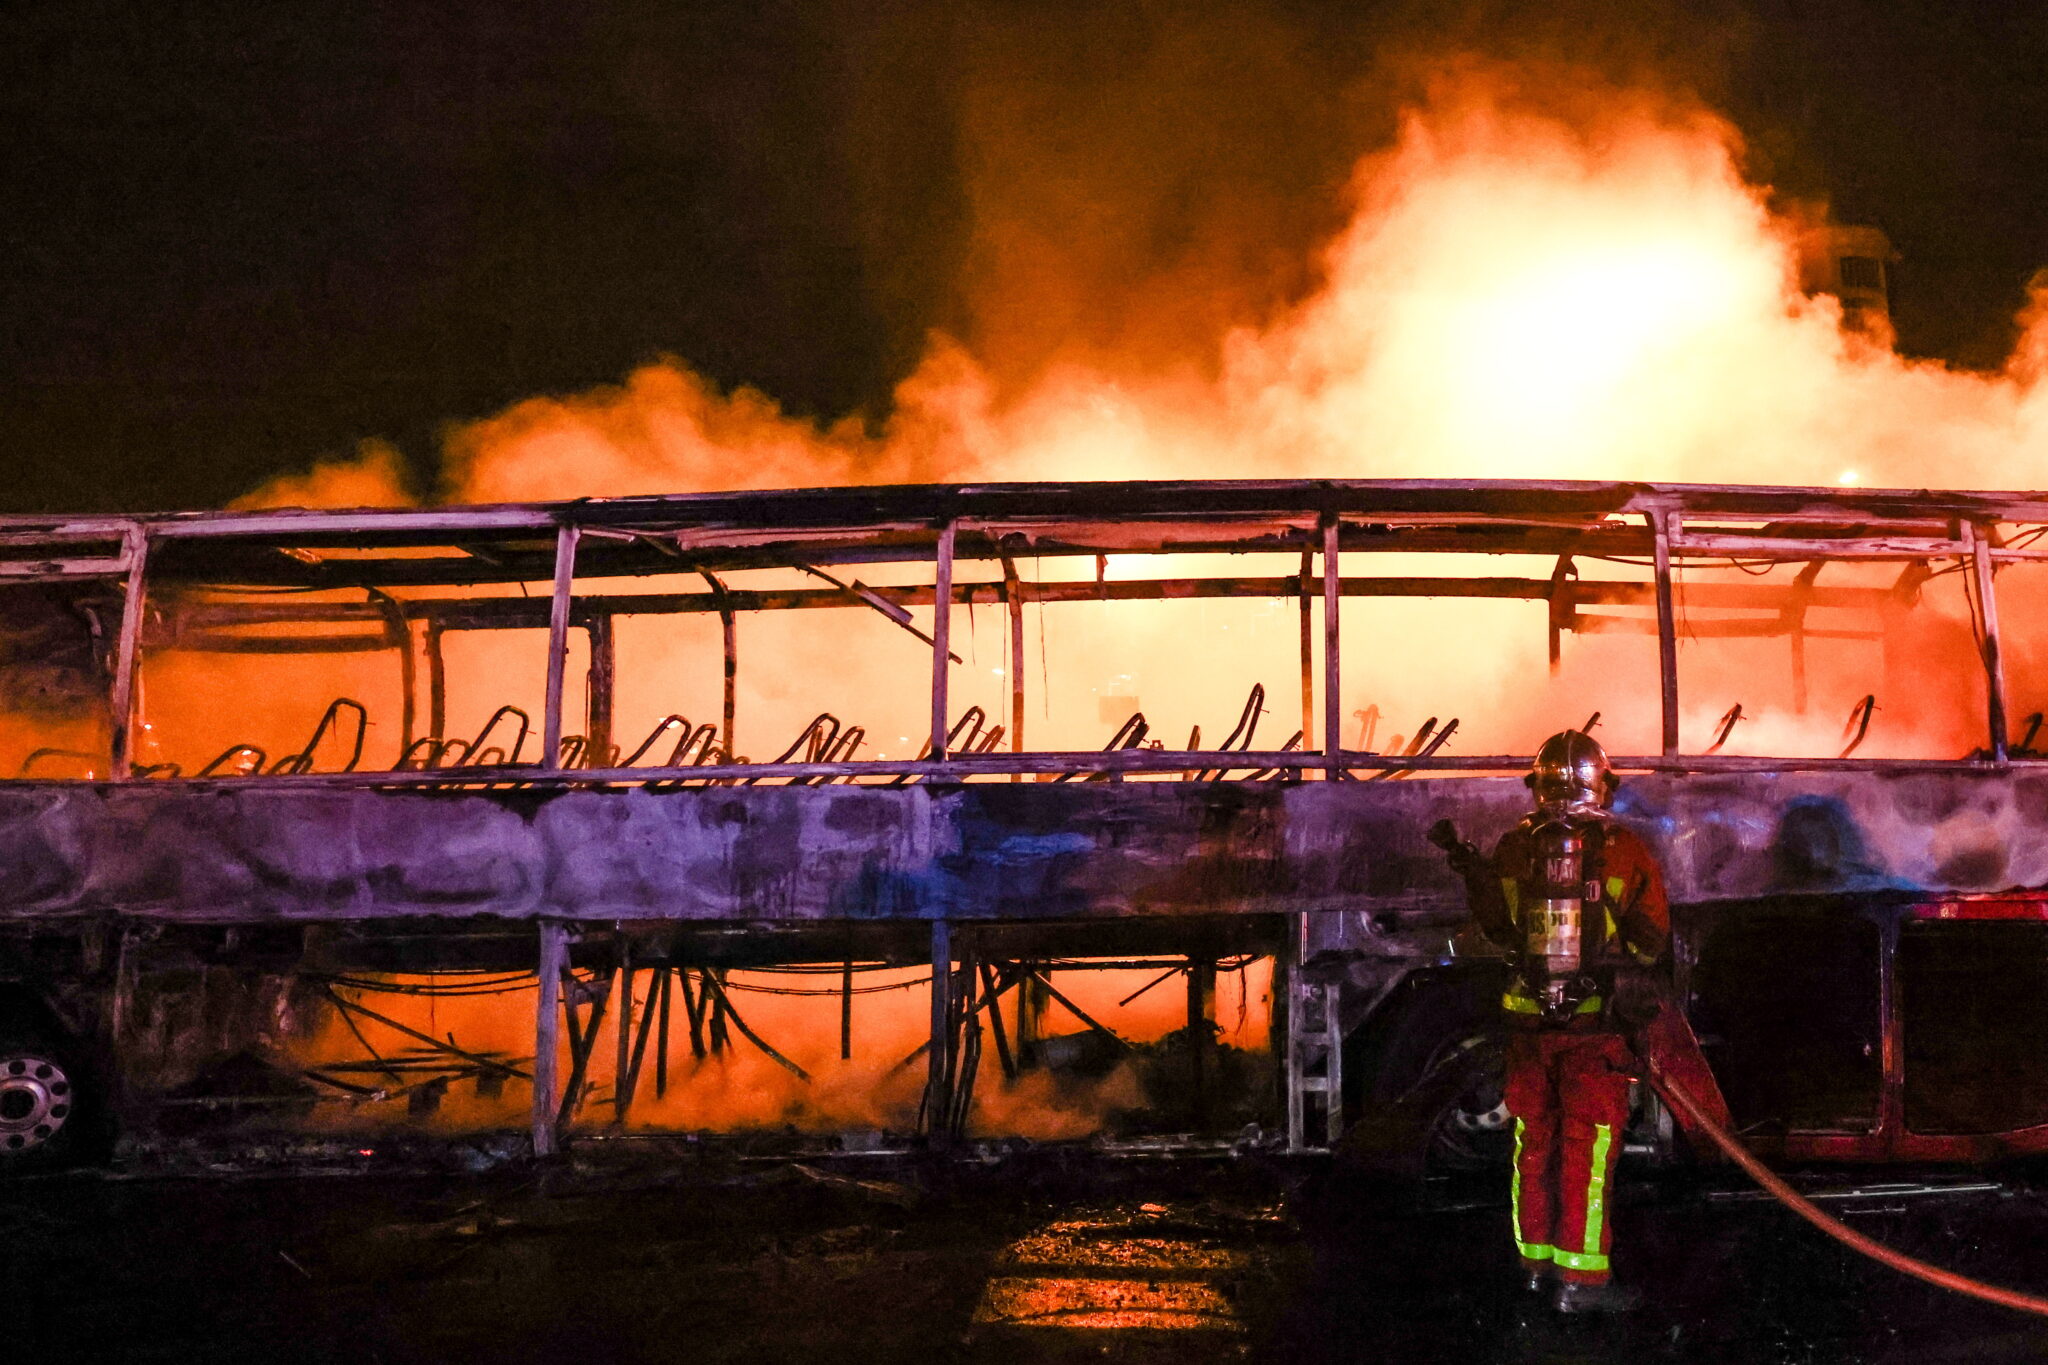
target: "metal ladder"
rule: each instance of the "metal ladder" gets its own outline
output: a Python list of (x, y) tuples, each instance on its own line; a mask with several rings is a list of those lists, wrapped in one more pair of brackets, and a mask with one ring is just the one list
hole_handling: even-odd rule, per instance
[(1339, 1015), (1340, 983), (1304, 981), (1298, 972), (1289, 971), (1286, 1062), (1287, 1151), (1296, 1153), (1329, 1150), (1335, 1146), (1342, 1131), (1342, 1036)]

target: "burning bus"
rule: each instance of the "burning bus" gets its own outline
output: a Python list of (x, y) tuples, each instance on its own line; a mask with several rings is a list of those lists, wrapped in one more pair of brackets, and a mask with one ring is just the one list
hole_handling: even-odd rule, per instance
[[(1526, 755), (1555, 729), (1592, 729), (1626, 776), (1617, 810), (1664, 859), (1676, 911), (1678, 996), (1656, 1040), (1668, 1066), (1762, 1149), (1788, 1158), (1982, 1160), (2048, 1148), (2047, 768), (2036, 747), (2048, 686), (2048, 500), (2039, 495), (1604, 483), (1276, 481), (865, 487), (447, 508), (4, 519), (0, 550), (0, 1164), (18, 1170), (191, 1135), (516, 1132), (537, 1153), (621, 1133), (799, 1130), (846, 1147), (1096, 1135), (1325, 1150), (1354, 1122), (1399, 1122), (1422, 1160), (1475, 1166), (1503, 1159), (1493, 1014), (1502, 964), (1452, 953), (1463, 890), (1426, 835), (1440, 819), (1489, 840), (1521, 813)], [(1646, 1095), (1634, 1142), (1671, 1151), (1684, 1131)]]

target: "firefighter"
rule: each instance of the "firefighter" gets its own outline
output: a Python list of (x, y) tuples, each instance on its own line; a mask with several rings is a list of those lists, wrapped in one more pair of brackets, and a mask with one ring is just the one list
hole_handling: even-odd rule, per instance
[(1607, 810), (1618, 782), (1600, 745), (1580, 731), (1565, 731), (1544, 742), (1526, 779), (1537, 808), (1501, 840), (1490, 860), (1451, 834), (1432, 831), (1466, 881), (1476, 928), (1506, 953), (1512, 977), (1502, 1002), (1507, 1030), (1505, 1100), (1514, 1125), (1515, 1153), (1511, 1205), (1515, 1238), (1529, 1290), (1549, 1294), (1560, 1312), (1622, 1311), (1634, 1307), (1641, 1295), (1611, 1280), (1610, 1181), (1622, 1144), (1637, 1067), (1632, 1037), (1654, 1014), (1660, 997), (1655, 974), (1669, 948), (1668, 908), (1660, 869), (1645, 843)]

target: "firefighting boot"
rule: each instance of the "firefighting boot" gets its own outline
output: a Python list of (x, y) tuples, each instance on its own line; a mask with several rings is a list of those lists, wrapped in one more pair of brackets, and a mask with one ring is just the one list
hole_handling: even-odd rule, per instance
[(1640, 1290), (1610, 1281), (1597, 1284), (1568, 1281), (1558, 1284), (1552, 1307), (1561, 1314), (1602, 1313), (1625, 1313), (1639, 1308), (1643, 1297)]
[(1524, 1290), (1531, 1296), (1539, 1296), (1549, 1294), (1553, 1288), (1552, 1272), (1547, 1268), (1539, 1266), (1525, 1266), (1521, 1283)]

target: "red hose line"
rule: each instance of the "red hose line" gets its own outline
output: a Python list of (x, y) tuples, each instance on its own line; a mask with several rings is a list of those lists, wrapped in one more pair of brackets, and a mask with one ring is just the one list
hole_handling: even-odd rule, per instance
[(1677, 1082), (1653, 1065), (1649, 1069), (1651, 1082), (1657, 1093), (1708, 1135), (1720, 1149), (1773, 1197), (1818, 1229), (1856, 1251), (1895, 1270), (1947, 1290), (2048, 1318), (2048, 1299), (1990, 1285), (1929, 1264), (1893, 1250), (1853, 1230), (1827, 1214), (1768, 1169), (1734, 1137), (1705, 1113), (1700, 1105)]

